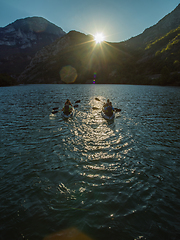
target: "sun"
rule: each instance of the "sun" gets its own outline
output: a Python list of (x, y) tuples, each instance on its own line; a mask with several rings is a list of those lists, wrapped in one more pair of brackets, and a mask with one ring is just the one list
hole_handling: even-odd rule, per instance
[(104, 35), (102, 33), (98, 33), (94, 36), (94, 41), (95, 39), (96, 43), (102, 43), (100, 42), (104, 41)]

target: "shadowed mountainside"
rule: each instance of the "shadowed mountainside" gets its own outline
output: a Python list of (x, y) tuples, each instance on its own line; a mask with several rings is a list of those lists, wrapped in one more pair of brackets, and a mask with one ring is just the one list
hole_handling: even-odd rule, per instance
[(64, 36), (66, 33), (59, 27), (51, 23), (45, 19), (40, 17), (28, 17), (30, 18), (20, 19), (6, 26), (7, 27), (0, 28), (0, 73), (6, 73), (15, 77), (19, 76), (19, 75), (30, 62), (34, 56), (36, 52), (43, 48), (43, 47), (52, 43), (58, 38)]
[(104, 42), (100, 44), (96, 44), (91, 36), (87, 36), (81, 33), (73, 31), (70, 32), (62, 38), (38, 52), (25, 71), (21, 75), (18, 82), (35, 83), (61, 83), (60, 70), (65, 66), (69, 65), (76, 69), (77, 73), (76, 83), (91, 83), (94, 77), (94, 73), (96, 73), (96, 83), (112, 83), (135, 84), (150, 84), (173, 85), (179, 85), (180, 59), (180, 40), (180, 3), (173, 12), (166, 16), (155, 25), (148, 29), (138, 36), (127, 41), (118, 43), (112, 43)]
[(71, 31), (67, 34), (55, 40), (53, 38), (53, 43), (46, 45), (36, 52), (35, 56), (31, 59), (30, 63), (20, 75), (18, 79), (18, 83), (60, 83), (67, 82), (62, 77), (62, 70), (65, 67), (70, 66), (63, 71), (66, 75), (65, 79), (70, 79), (72, 72), (68, 71), (72, 68), (75, 73), (75, 77), (72, 82), (79, 83), (92, 83), (94, 79), (96, 83), (136, 84), (178, 85), (180, 85), (180, 3), (176, 8), (176, 9), (166, 16), (155, 25), (147, 29), (141, 34), (124, 42), (114, 43), (103, 42), (100, 44), (96, 44), (92, 36), (75, 31)]
[(180, 24), (180, 3), (174, 10), (163, 18), (156, 24), (152, 26), (149, 28), (145, 29), (143, 33), (126, 41), (126, 45), (127, 44), (129, 48), (143, 48), (152, 41), (154, 41), (165, 35), (171, 31), (172, 30), (177, 28)]
[[(40, 83), (47, 82), (45, 83), (59, 82), (61, 81), (60, 76), (60, 70), (65, 66), (69, 65), (76, 69), (78, 75), (77, 78), (76, 83), (85, 83), (88, 79), (92, 79), (95, 72), (97, 76), (97, 83), (105, 82), (106, 83), (111, 82), (112, 75), (115, 74), (114, 70), (120, 68), (128, 61), (133, 58), (128, 52), (124, 51), (120, 44), (106, 43), (96, 44), (92, 36), (83, 34), (75, 31), (72, 31), (52, 44), (44, 48), (38, 52), (24, 72), (21, 75), (19, 79), (20, 82), (32, 83)], [(107, 72), (109, 74), (107, 77)]]
[(24, 72), (20, 75), (19, 82), (22, 83), (63, 83), (60, 74), (61, 69), (66, 66), (71, 66), (76, 69), (77, 73), (76, 83), (92, 83), (95, 74), (96, 77), (96, 83), (112, 83), (135, 84), (179, 85), (180, 57), (180, 26), (176, 29), (171, 31), (164, 36), (145, 46), (144, 49), (139, 50), (135, 49), (128, 49), (124, 43), (110, 43), (104, 42), (96, 45), (91, 35), (90, 37), (78, 32), (72, 31), (63, 37), (57, 40), (52, 44), (44, 48), (38, 52)]

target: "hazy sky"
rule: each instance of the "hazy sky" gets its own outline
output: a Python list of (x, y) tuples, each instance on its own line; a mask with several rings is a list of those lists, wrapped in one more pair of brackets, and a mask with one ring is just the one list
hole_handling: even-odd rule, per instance
[(90, 34), (94, 35), (98, 32), (103, 32), (105, 36), (105, 41), (118, 42), (128, 39), (141, 33), (147, 28), (155, 24), (166, 15), (175, 9), (180, 2), (179, 0), (0, 0), (0, 27), (3, 27), (15, 21), (15, 20), (27, 17), (38, 16), (43, 17), (53, 23), (62, 28), (66, 32), (73, 30), (79, 31), (86, 34)]

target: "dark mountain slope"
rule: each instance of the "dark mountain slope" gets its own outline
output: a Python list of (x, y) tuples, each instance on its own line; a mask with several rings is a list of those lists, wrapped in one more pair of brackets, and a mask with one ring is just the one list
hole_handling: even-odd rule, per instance
[[(46, 46), (37, 52), (35, 56), (27, 67), (21, 74), (18, 80), (21, 83), (62, 83), (61, 69), (67, 66), (71, 66), (77, 74), (76, 83), (82, 83), (91, 82), (96, 75), (96, 83), (112, 83), (135, 84), (147, 84), (180, 85), (180, 49), (180, 5), (178, 5), (176, 9), (165, 17), (155, 25), (148, 29), (147, 29), (140, 35), (127, 41), (118, 43), (110, 43), (104, 42), (100, 44), (96, 44), (92, 37), (75, 31), (70, 32), (64, 36), (55, 40), (52, 44)], [(26, 33), (26, 28), (22, 31)], [(72, 75), (68, 71), (67, 74)]]
[(167, 15), (156, 24), (149, 28), (145, 29), (145, 31), (141, 34), (126, 41), (126, 45), (131, 48), (142, 48), (144, 47), (152, 41), (154, 41), (165, 35), (171, 31), (172, 30), (177, 28), (180, 24), (180, 3), (172, 12)]
[(66, 35), (52, 44), (38, 52), (31, 62), (27, 68), (21, 75), (19, 79), (20, 82), (32, 83), (40, 83), (44, 82), (48, 83), (59, 82), (61, 81), (60, 76), (60, 70), (65, 66), (69, 65), (76, 69), (78, 75), (76, 83), (85, 83), (89, 79), (93, 79), (94, 74), (96, 71), (96, 78), (97, 82), (108, 82), (112, 80), (111, 74), (115, 74), (116, 68), (120, 68), (128, 60), (132, 58), (132, 56), (124, 51), (120, 44), (104, 43), (96, 45), (92, 37), (75, 31), (71, 31)]
[(150, 76), (150, 78), (157, 78), (157, 83), (174, 85), (174, 84), (179, 85), (180, 83), (180, 75), (179, 77), (180, 69), (180, 25), (179, 27), (171, 31), (162, 37), (154, 41), (149, 43), (142, 52), (142, 54), (138, 59), (136, 63), (136, 68), (139, 76)]
[(40, 17), (31, 17), (23, 19), (17, 20), (14, 22), (3, 28), (0, 28), (0, 73), (8, 73), (9, 75), (13, 75), (18, 76), (30, 62), (35, 53), (41, 49), (45, 46), (52, 43), (58, 38), (62, 37), (66, 34), (61, 28), (51, 23), (45, 19)]

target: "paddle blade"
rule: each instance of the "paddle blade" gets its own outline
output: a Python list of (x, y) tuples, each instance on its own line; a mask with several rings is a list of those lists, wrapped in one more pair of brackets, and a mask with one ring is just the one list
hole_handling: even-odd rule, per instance
[(93, 110), (98, 110), (100, 108), (96, 107), (92, 107)]
[(54, 114), (58, 113), (57, 109), (56, 111), (52, 111), (52, 114)]
[(96, 98), (95, 99), (95, 100), (100, 101), (100, 99)]
[(78, 100), (74, 103), (80, 103), (81, 100)]
[(56, 110), (60, 107), (56, 107), (54, 108), (52, 109), (55, 110)]
[(80, 105), (77, 104), (73, 106), (75, 107), (73, 108), (76, 108)]
[(116, 112), (121, 112), (121, 109), (115, 108), (114, 108)]

